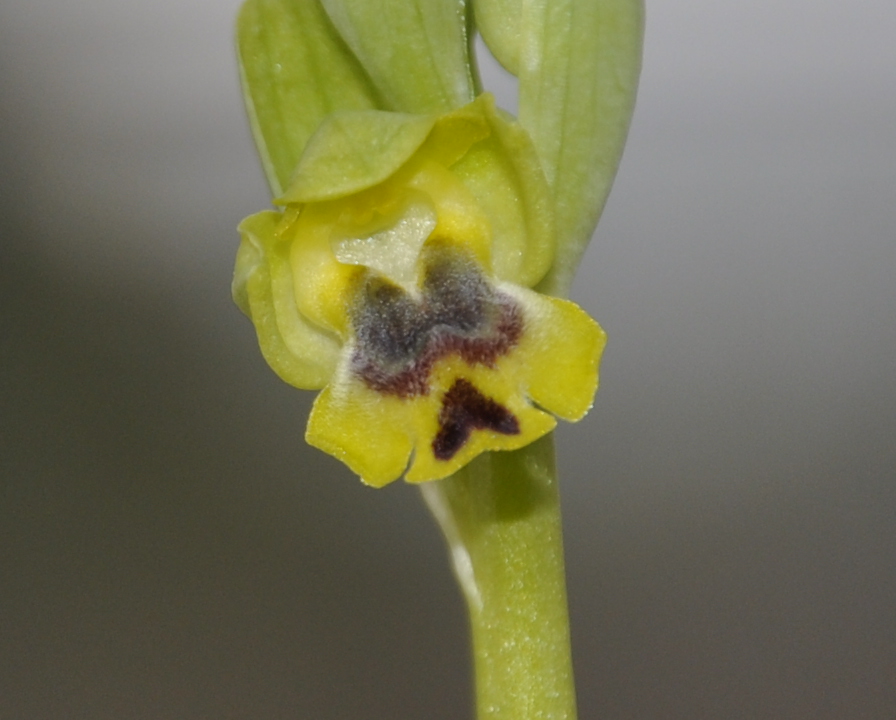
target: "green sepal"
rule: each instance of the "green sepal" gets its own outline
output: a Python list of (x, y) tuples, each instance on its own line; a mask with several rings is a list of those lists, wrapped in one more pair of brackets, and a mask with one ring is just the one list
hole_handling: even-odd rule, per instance
[(557, 255), (552, 269), (539, 288), (545, 292), (568, 294), (576, 268), (593, 232), (608, 195), (620, 161), (633, 111), (641, 62), (644, 15), (643, 0), (525, 0), (520, 22), (519, 120), (532, 136), (552, 191), (556, 219)]
[(361, 66), (338, 34), (317, 0), (247, 0), (240, 11), (237, 22), (238, 55), (244, 96), (251, 126), (268, 181), (275, 196), (282, 193), (309, 139), (324, 118), (335, 111), (369, 109), (377, 106), (375, 89)]
[(264, 211), (245, 218), (238, 228), (242, 238), (237, 256), (232, 289), (234, 300), (253, 322), (263, 356), (275, 372), (286, 382), (301, 389), (320, 389), (328, 382), (337, 364), (340, 346), (337, 339), (313, 325), (301, 315), (296, 307), (292, 276), (288, 258), (289, 244), (280, 241), (276, 234), (282, 215), (274, 211)]
[(465, 0), (322, 0), (329, 16), (372, 80), (384, 103), (382, 107), (393, 111), (425, 114), (446, 112), (470, 102), (474, 97), (472, 73), (468, 55), (467, 10)]
[(286, 192), (274, 201), (278, 204), (303, 203), (334, 199), (355, 193), (379, 183), (391, 176), (416, 152), (428, 137), (436, 121), (435, 116), (420, 116), (373, 110), (338, 113), (327, 118), (309, 142)]

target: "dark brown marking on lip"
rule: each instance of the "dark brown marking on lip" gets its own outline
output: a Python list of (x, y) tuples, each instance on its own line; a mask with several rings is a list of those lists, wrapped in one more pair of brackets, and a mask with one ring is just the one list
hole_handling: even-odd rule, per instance
[(386, 394), (408, 397), (427, 394), (429, 390), (429, 373), (439, 359), (455, 354), (471, 365), (481, 364), (490, 367), (518, 343), (524, 329), (522, 310), (513, 298), (492, 288), (481, 274), (475, 262), (456, 250), (436, 249), (428, 253), (420, 300), (416, 300), (401, 288), (381, 276), (370, 274), (363, 282), (352, 315), (356, 344), (352, 359), (352, 370), (370, 388)]
[(444, 395), (439, 416), (439, 430), (432, 443), (433, 453), (438, 460), (448, 461), (461, 449), (475, 429), (486, 429), (506, 435), (520, 434), (519, 421), (509, 410), (492, 399), (483, 395), (472, 383), (460, 377)]

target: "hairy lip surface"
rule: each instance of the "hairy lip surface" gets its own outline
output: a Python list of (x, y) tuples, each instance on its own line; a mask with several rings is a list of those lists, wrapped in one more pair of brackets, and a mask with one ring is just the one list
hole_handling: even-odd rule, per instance
[(524, 330), (523, 312), (513, 298), (492, 288), (483, 277), (474, 262), (459, 254), (438, 252), (427, 265), (419, 301), (380, 275), (372, 275), (365, 279), (352, 315), (356, 343), (351, 362), (352, 370), (368, 387), (379, 392), (404, 398), (429, 394), (429, 373), (439, 359), (455, 354), (470, 366), (478, 364), (493, 367), (496, 360), (510, 351), (518, 342)]

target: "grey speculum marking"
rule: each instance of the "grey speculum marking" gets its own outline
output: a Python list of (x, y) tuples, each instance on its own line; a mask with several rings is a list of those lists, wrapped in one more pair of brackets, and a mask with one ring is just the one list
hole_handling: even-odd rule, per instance
[(370, 388), (385, 394), (407, 397), (429, 394), (429, 372), (439, 359), (455, 354), (471, 365), (481, 364), (490, 367), (518, 343), (523, 331), (523, 317), (520, 308), (511, 297), (492, 288), (482, 276), (475, 261), (456, 251), (445, 249), (432, 249), (427, 252), (420, 300), (415, 299), (399, 286), (379, 275), (368, 275), (364, 280), (351, 315), (357, 344), (352, 359), (352, 370)]
[[(352, 371), (369, 387), (381, 393), (405, 398), (429, 394), (429, 373), (439, 359), (455, 354), (471, 365), (481, 364), (490, 367), (518, 343), (525, 327), (521, 309), (511, 297), (492, 288), (482, 275), (475, 260), (456, 250), (437, 246), (426, 251), (420, 300), (412, 297), (404, 289), (379, 275), (369, 274), (362, 282), (351, 316), (356, 343), (351, 361)], [(461, 378), (445, 393), (439, 418), (439, 431), (432, 444), (437, 459), (448, 460), (466, 443), (473, 429), (488, 429), (505, 434), (519, 434), (519, 425), (515, 416), (495, 401), (482, 395), (470, 382)]]

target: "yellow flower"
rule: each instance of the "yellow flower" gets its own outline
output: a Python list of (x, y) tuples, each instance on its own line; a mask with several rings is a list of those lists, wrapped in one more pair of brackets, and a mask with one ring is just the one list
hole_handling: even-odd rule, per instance
[(285, 210), (261, 212), (243, 221), (233, 294), (254, 323), (265, 359), (284, 380), (300, 388), (322, 389), (310, 414), (307, 441), (341, 459), (369, 485), (382, 486), (404, 475), (410, 483), (445, 478), (484, 451), (517, 449), (551, 431), (559, 418), (578, 421), (588, 410), (597, 386), (597, 366), (606, 336), (576, 304), (530, 290), (551, 267), (553, 247), (553, 220), (546, 183), (526, 132), (495, 109), (491, 96), (483, 95), (471, 104), (442, 116), (405, 115), (372, 110), (334, 114), (312, 136), (286, 192), (277, 201)]

